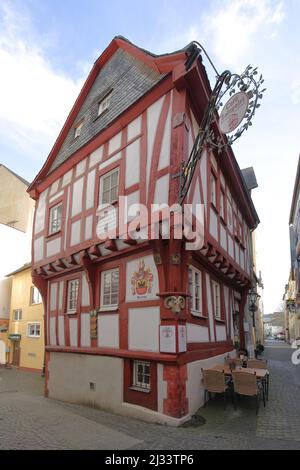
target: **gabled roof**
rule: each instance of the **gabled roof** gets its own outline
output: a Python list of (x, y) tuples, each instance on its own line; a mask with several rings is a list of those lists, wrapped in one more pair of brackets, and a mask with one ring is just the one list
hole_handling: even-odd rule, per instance
[[(79, 148), (78, 145), (82, 141), (71, 143), (71, 132), (73, 127), (80, 119), (80, 111), (84, 114), (88, 109), (81, 110), (97, 78), (100, 71), (109, 75), (109, 62), (114, 59), (118, 66), (127, 67), (127, 71), (131, 68), (135, 68), (132, 72), (140, 71), (142, 75), (142, 87), (140, 83), (136, 87), (138, 92), (133, 95), (131, 101), (126, 96), (126, 89), (123, 98), (123, 102), (118, 104), (117, 112), (110, 116), (108, 113), (103, 120), (99, 121), (95, 126), (94, 135), (86, 135), (82, 142), (81, 146), (109, 125), (123, 112), (173, 70), (175, 65), (185, 60), (186, 56), (185, 52), (188, 46), (182, 50), (167, 54), (160, 55), (156, 55), (149, 52), (136, 46), (122, 36), (116, 36), (111, 42), (94, 64), (92, 69), (86, 80), (78, 97), (44, 165), (39, 173), (31, 184), (28, 190), (30, 192), (50, 173), (68, 158)], [(71, 144), (70, 153), (63, 149), (63, 144), (67, 138)], [(91, 101), (101, 99), (101, 91), (91, 97)], [(111, 84), (112, 80), (106, 80), (107, 84), (106, 89), (104, 85), (102, 92), (108, 91)], [(96, 120), (97, 116), (90, 116), (90, 118)], [(131, 73), (131, 79), (134, 79), (134, 73)]]
[(294, 187), (290, 212), (289, 224), (293, 224), (294, 218), (298, 200), (299, 199), (300, 181), (300, 156), (299, 154), (297, 170)]

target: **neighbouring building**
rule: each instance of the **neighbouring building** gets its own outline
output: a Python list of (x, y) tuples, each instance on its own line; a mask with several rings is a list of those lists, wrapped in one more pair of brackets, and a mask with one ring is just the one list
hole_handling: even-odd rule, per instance
[[(142, 226), (138, 227), (136, 239), (122, 237), (134, 217), (126, 211), (121, 214), (116, 236), (101, 242), (97, 235), (97, 227), (101, 226), (104, 212), (97, 212), (99, 204), (110, 204), (121, 211), (119, 196), (127, 196), (129, 209), (134, 203), (171, 205), (178, 200), (180, 180), (176, 176), (191, 151), (211, 90), (205, 70), (199, 58), (188, 71), (185, 64), (191, 50), (189, 46), (174, 53), (158, 56), (137, 47), (122, 37), (115, 37), (95, 63), (45, 164), (29, 188), (29, 192), (37, 205), (34, 222), (32, 271), (34, 283), (41, 293), (46, 309), (46, 395), (56, 399), (90, 404), (122, 414), (163, 423), (177, 425), (189, 418), (204, 402), (201, 368), (217, 363), (224, 364), (224, 357), (235, 352), (235, 347), (245, 347), (244, 315), (247, 308), (247, 295), (252, 282), (251, 233), (259, 222), (250, 194), (231, 148), (224, 149), (221, 154), (206, 148), (196, 169), (186, 202), (205, 205), (204, 244), (196, 251), (186, 251), (186, 240), (170, 239), (145, 240)], [(107, 224), (114, 228), (116, 221), (113, 217)], [(216, 122), (212, 125), (218, 135), (219, 130)]]
[(284, 311), (279, 311), (281, 312), (275, 312), (271, 314), (268, 314), (264, 315), (264, 331), (266, 339), (269, 336), (277, 337), (277, 336), (283, 339), (285, 339), (285, 316)]
[(42, 371), (44, 364), (44, 311), (41, 296), (37, 288), (33, 285), (31, 275), (31, 265), (30, 263), (23, 266), (9, 275), (12, 280), (11, 305), (9, 328), (8, 334), (9, 350), (8, 362), (13, 365), (26, 370), (38, 370)]
[[(6, 277), (6, 274), (16, 269), (31, 259), (31, 250), (32, 228), (34, 209), (34, 201), (28, 196), (27, 189), (29, 184), (26, 180), (9, 169), (0, 163), (0, 185), (1, 189), (0, 194), (0, 257), (1, 261), (0, 266), (0, 334), (1, 350), (6, 349), (6, 360), (8, 353), (8, 331), (10, 311), (12, 279)], [(1, 355), (0, 362), (3, 360), (3, 355)]]
[(292, 342), (300, 338), (300, 156), (299, 158), (292, 199), (289, 222), (290, 230), (290, 243), (291, 263), (291, 267), (288, 285), (287, 284), (284, 298), (286, 305), (286, 320), (287, 336), (289, 341)]

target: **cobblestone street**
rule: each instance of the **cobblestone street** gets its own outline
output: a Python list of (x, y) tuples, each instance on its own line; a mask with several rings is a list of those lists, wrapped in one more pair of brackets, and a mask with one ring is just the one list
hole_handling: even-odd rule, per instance
[(255, 415), (255, 403), (246, 399), (241, 400), (235, 412), (230, 402), (224, 412), (222, 400), (211, 400), (206, 407), (199, 410), (198, 414), (207, 421), (204, 425), (197, 427), (189, 427), (173, 428), (145, 423), (89, 408), (55, 401), (43, 397), (43, 380), (39, 375), (15, 370), (0, 370), (0, 449), (129, 449), (157, 449), (176, 450), (201, 449), (300, 449), (300, 366), (294, 366), (291, 361), (292, 349), (284, 343), (268, 343), (265, 355), (268, 360), (271, 374), (270, 387), (270, 396), (266, 408), (261, 405), (258, 416)]

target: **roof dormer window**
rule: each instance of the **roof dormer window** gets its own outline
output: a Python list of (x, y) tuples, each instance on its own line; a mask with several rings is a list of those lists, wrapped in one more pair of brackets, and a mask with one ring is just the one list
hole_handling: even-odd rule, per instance
[(81, 135), (81, 131), (83, 126), (83, 121), (81, 121), (81, 122), (75, 125), (74, 128), (74, 138), (76, 138), (80, 136)]
[(99, 116), (105, 112), (103, 111), (105, 111), (109, 108), (112, 94), (112, 91), (111, 91), (99, 102), (98, 107), (98, 116)]

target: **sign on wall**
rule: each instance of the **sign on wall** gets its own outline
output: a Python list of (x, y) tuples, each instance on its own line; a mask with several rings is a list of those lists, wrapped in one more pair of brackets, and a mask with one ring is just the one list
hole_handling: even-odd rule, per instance
[(176, 326), (174, 325), (163, 325), (165, 326), (160, 326), (160, 352), (172, 353), (176, 353)]
[(128, 262), (127, 264), (126, 271), (126, 301), (128, 302), (158, 299), (157, 293), (159, 292), (158, 278), (157, 269), (152, 255), (151, 255)]

